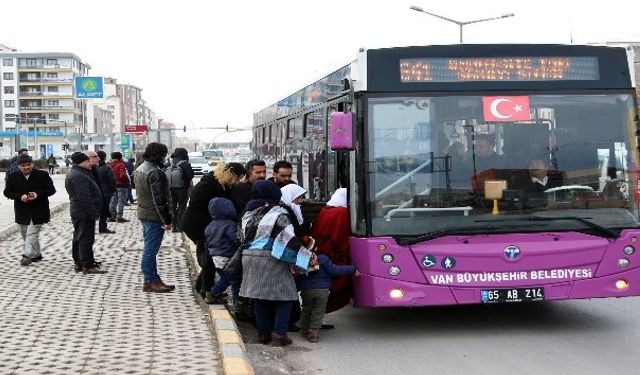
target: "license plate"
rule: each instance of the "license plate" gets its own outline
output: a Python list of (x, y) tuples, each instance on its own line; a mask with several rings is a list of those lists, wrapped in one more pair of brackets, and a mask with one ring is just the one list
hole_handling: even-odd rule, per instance
[(521, 302), (540, 301), (544, 300), (544, 288), (540, 287), (534, 288), (524, 288), (502, 289), (481, 290), (481, 303), (498, 303)]

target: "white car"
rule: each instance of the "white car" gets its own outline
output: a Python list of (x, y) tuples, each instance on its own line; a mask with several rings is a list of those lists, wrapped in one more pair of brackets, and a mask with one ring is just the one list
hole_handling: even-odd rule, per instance
[(189, 163), (190, 163), (195, 175), (203, 175), (208, 174), (211, 170), (212, 167), (208, 164), (207, 160), (202, 156), (189, 156)]

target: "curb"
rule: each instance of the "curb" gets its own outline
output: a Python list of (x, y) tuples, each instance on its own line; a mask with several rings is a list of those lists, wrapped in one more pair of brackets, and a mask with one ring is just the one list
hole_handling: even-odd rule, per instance
[[(246, 349), (237, 325), (234, 319), (224, 305), (210, 305), (204, 304), (213, 324), (219, 347), (219, 351), (222, 358), (224, 373), (226, 375), (254, 375), (254, 370), (248, 360), (246, 353)], [(192, 275), (198, 274), (200, 268), (194, 256), (196, 247), (194, 243), (187, 239), (183, 234), (183, 240), (187, 247), (186, 257), (191, 269), (195, 271)]]
[[(20, 229), (19, 224), (14, 223), (10, 225), (1, 229), (0, 230), (0, 238), (4, 238), (9, 236), (19, 231)], [(50, 209), (51, 217), (60, 212), (66, 210), (69, 206), (69, 202), (62, 202), (60, 203), (56, 203), (54, 207)]]

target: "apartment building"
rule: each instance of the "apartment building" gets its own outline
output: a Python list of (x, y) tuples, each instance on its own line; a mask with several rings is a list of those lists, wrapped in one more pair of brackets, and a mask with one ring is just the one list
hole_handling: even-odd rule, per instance
[[(86, 121), (88, 112), (86, 101), (74, 99), (74, 77), (88, 75), (90, 67), (77, 56), (71, 53), (30, 53), (2, 50), (0, 54), (0, 116), (2, 147), (0, 151), (0, 158), (12, 155), (17, 148), (27, 147), (36, 159), (48, 154), (63, 155), (62, 145), (65, 141), (65, 135), (72, 133), (87, 132), (87, 126), (94, 127)], [(16, 126), (20, 132), (19, 136), (15, 136)]]

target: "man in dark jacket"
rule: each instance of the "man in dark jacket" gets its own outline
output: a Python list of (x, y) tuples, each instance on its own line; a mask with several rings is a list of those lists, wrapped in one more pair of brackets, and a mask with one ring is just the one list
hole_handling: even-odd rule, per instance
[(144, 242), (141, 263), (141, 267), (144, 279), (142, 291), (160, 293), (169, 292), (175, 289), (175, 285), (168, 285), (163, 282), (157, 272), (157, 262), (156, 257), (161, 245), (165, 230), (171, 230), (172, 225), (171, 208), (171, 200), (167, 177), (161, 167), (168, 152), (167, 147), (159, 143), (153, 142), (148, 144), (142, 156), (144, 162), (134, 171), (134, 179), (138, 200), (137, 215), (142, 224)]
[(291, 163), (283, 160), (275, 162), (273, 166), (273, 175), (267, 180), (273, 181), (281, 188), (289, 184), (296, 184), (296, 182), (292, 180), (293, 167)]
[(75, 152), (71, 157), (73, 164), (65, 179), (65, 188), (69, 195), (70, 205), (70, 214), (74, 228), (72, 247), (72, 254), (75, 265), (75, 271), (85, 274), (97, 274), (106, 273), (106, 270), (101, 270), (99, 265), (94, 259), (93, 246), (95, 239), (95, 223), (99, 216), (103, 202), (101, 193), (91, 174), (91, 162), (89, 156), (80, 152)]
[(247, 203), (251, 200), (252, 194), (251, 192), (252, 186), (256, 181), (266, 179), (266, 163), (262, 160), (254, 159), (247, 162), (245, 167), (247, 174), (246, 178), (243, 182), (233, 185), (231, 189), (231, 199), (237, 212), (240, 214), (244, 211)]
[(173, 232), (182, 232), (181, 222), (189, 197), (188, 195), (191, 188), (193, 187), (192, 182), (194, 175), (193, 170), (189, 162), (188, 151), (183, 148), (175, 148), (172, 159), (167, 173), (171, 175), (175, 175), (174, 171), (179, 172), (179, 181), (170, 180), (170, 186), (172, 206), (172, 211), (174, 219)]
[(134, 204), (135, 204), (136, 200), (133, 197), (132, 191), (134, 187), (133, 184), (133, 174), (135, 167), (135, 159), (131, 158), (130, 158), (125, 162), (125, 166), (128, 174), (129, 175), (130, 183), (128, 190), (128, 203), (125, 205)]
[(101, 206), (98, 226), (99, 232), (107, 234), (111, 233), (115, 233), (115, 231), (109, 230), (107, 226), (107, 219), (110, 218), (109, 209), (109, 204), (115, 190), (115, 182), (110, 168), (105, 164), (106, 154), (102, 151), (96, 152), (92, 150), (88, 150), (83, 153), (89, 157), (89, 162), (91, 166), (91, 174), (101, 193), (102, 204)]
[(48, 197), (56, 193), (51, 177), (46, 172), (33, 168), (33, 163), (30, 155), (20, 154), (16, 161), (18, 172), (10, 174), (7, 178), (4, 193), (7, 198), (14, 200), (15, 221), (19, 226), (22, 237), (25, 242), (23, 255), (20, 264), (24, 266), (43, 260), (40, 250), (39, 234), (43, 224), (50, 222), (50, 214)]

